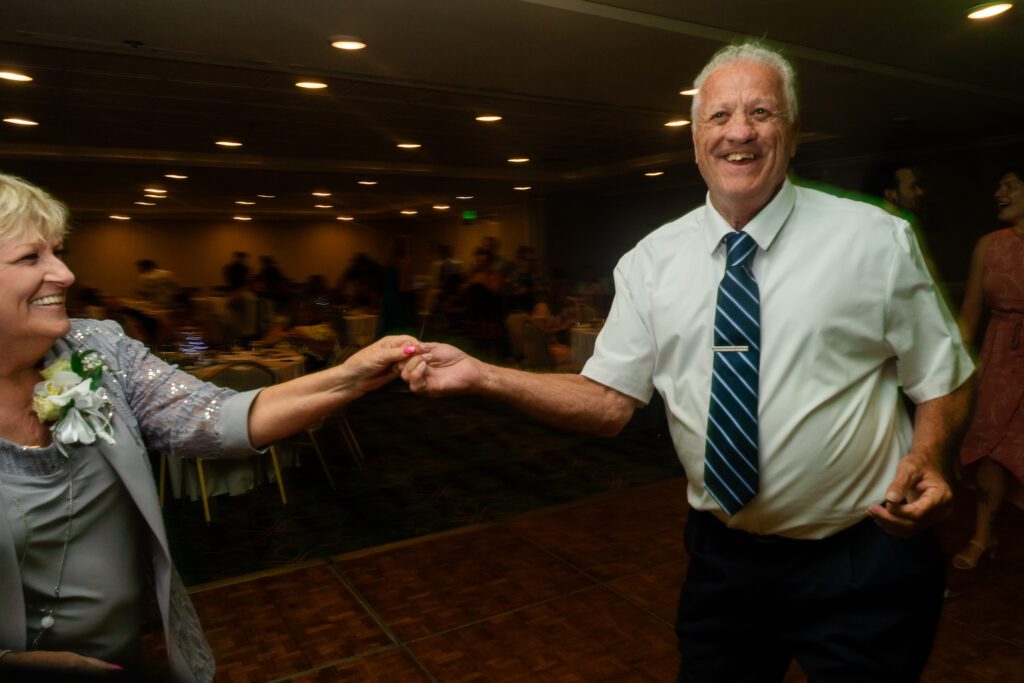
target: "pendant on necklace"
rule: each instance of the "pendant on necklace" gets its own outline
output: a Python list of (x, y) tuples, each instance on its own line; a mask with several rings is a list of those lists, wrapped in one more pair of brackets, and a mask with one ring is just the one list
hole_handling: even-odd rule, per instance
[(48, 614), (42, 618), (40, 624), (43, 630), (53, 627), (55, 621), (52, 614)]

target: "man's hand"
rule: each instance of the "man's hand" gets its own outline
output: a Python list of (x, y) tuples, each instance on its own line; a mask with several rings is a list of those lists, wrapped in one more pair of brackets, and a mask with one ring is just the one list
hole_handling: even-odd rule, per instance
[(910, 452), (900, 461), (896, 475), (886, 492), (885, 503), (870, 506), (867, 512), (883, 530), (890, 534), (905, 538), (912, 536), (931, 526), (948, 514), (953, 500), (952, 492), (942, 473), (926, 457)]
[(480, 389), (484, 381), (484, 364), (455, 347), (440, 343), (423, 343), (419, 345), (421, 353), (413, 356), (401, 365), (401, 376), (409, 385), (411, 391), (429, 396), (455, 395)]

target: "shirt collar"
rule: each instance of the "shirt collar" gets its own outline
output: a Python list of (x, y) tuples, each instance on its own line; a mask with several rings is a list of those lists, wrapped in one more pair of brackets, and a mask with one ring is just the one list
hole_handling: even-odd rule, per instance
[[(768, 250), (794, 207), (796, 198), (796, 189), (786, 177), (777, 195), (742, 229), (750, 235), (762, 250)], [(703, 226), (707, 249), (710, 254), (719, 246), (724, 236), (734, 231), (732, 227), (715, 209), (708, 194), (706, 199)]]

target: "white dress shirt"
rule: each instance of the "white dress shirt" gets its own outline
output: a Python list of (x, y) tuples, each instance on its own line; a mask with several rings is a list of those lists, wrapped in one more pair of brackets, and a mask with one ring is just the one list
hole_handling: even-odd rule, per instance
[(911, 443), (912, 426), (899, 398), (899, 384), (916, 404), (951, 393), (968, 378), (974, 368), (953, 320), (927, 269), (909, 224), (872, 206), (792, 185), (787, 179), (773, 200), (744, 228), (759, 245), (753, 264), (761, 298), (761, 346), (759, 403), (760, 490), (757, 496), (733, 517), (727, 516), (702, 486), (713, 357), (713, 326), (718, 285), (726, 268), (723, 237), (733, 229), (709, 203), (651, 233), (621, 259), (615, 270), (616, 293), (611, 312), (582, 375), (646, 403), (655, 389), (663, 396), (674, 445), (688, 477), (688, 501), (693, 508), (712, 511), (729, 526), (754, 533), (813, 539), (829, 536), (864, 519), (867, 506), (881, 501)]

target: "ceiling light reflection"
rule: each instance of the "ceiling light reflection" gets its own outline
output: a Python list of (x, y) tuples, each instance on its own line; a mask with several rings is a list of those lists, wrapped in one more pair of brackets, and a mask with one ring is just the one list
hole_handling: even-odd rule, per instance
[(367, 45), (365, 42), (358, 38), (353, 36), (335, 36), (331, 38), (331, 46), (337, 49), (352, 51), (364, 49)]
[(1013, 3), (986, 3), (969, 8), (967, 16), (969, 19), (978, 20), (991, 18), (1007, 11), (1013, 7)]

